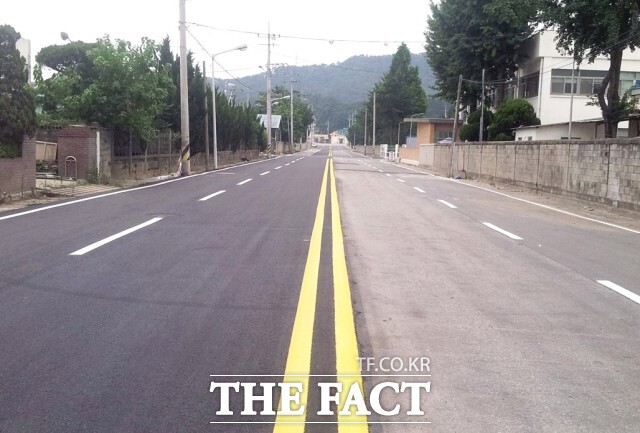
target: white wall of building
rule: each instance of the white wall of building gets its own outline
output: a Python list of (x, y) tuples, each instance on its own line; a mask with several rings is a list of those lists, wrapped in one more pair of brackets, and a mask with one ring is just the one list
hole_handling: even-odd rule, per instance
[[(529, 61), (524, 64), (519, 71), (519, 77), (525, 77), (541, 70), (537, 97), (527, 99), (533, 106), (543, 125), (554, 124), (565, 122), (569, 122), (571, 109), (571, 96), (566, 94), (552, 94), (552, 69), (564, 69), (568, 75), (572, 69), (572, 57), (561, 53), (556, 49), (555, 36), (554, 32), (547, 31), (534, 37), (529, 46)], [(602, 118), (602, 114), (599, 106), (588, 105), (592, 100), (590, 96), (574, 94), (573, 99), (573, 121)], [(637, 72), (640, 80), (640, 49), (633, 52), (627, 49), (624, 53), (621, 72)], [(583, 62), (579, 69), (595, 71), (607, 71), (609, 67), (609, 61), (605, 57), (596, 59), (593, 63)], [(579, 70), (575, 69), (575, 76), (577, 79)]]
[[(568, 124), (560, 124), (556, 125), (550, 125), (526, 127), (520, 128), (516, 130), (515, 141), (548, 140), (556, 140), (568, 137)], [(596, 132), (596, 123), (573, 123), (572, 126), (571, 136), (575, 139), (594, 139)]]

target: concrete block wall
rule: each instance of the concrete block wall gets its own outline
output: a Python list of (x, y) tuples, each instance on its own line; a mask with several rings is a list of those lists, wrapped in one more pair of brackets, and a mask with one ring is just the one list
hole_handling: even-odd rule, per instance
[(5, 193), (10, 195), (27, 193), (35, 189), (36, 179), (36, 141), (35, 137), (25, 137), (22, 146), (22, 156), (18, 158), (0, 158), (0, 195)]
[(632, 144), (617, 142), (610, 143), (609, 156), (607, 191), (607, 198), (616, 204), (633, 203), (640, 204), (640, 142), (636, 142)]
[(538, 166), (538, 147), (530, 144), (515, 146), (515, 161), (514, 178), (517, 182), (521, 182), (527, 184), (537, 184)]
[[(515, 184), (540, 190), (584, 199), (635, 210), (640, 210), (640, 141), (636, 139), (617, 139), (613, 140), (575, 140), (526, 142), (462, 143), (456, 145), (457, 173), (464, 169), (468, 177), (481, 177)], [(434, 145), (433, 150), (433, 163), (425, 165), (443, 174), (448, 174), (450, 162), (450, 145)], [(430, 159), (425, 155), (420, 158), (421, 162)]]

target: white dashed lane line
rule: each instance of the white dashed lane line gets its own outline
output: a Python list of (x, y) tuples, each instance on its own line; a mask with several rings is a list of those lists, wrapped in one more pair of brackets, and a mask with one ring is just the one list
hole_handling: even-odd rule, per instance
[(425, 191), (417, 187), (414, 187), (414, 189), (420, 193), (423, 193), (424, 195)]
[(522, 238), (499, 227), (487, 222), (483, 222), (483, 225), (504, 235), (514, 240), (522, 240)]
[(282, 168), (282, 166), (279, 166), (274, 169), (277, 170), (278, 170)]
[(449, 207), (450, 208), (455, 209), (458, 207), (444, 200), (439, 199), (438, 201), (443, 204)]
[(640, 304), (640, 295), (632, 292), (610, 281), (606, 280), (597, 280), (598, 283), (612, 290), (625, 297), (638, 304)]
[(237, 183), (237, 186), (241, 186), (247, 183), (252, 181), (254, 179), (248, 178), (250, 179), (247, 179), (241, 182)]
[(260, 176), (264, 176), (270, 173), (270, 171), (268, 171), (261, 173)]
[(161, 217), (156, 217), (146, 222), (133, 227), (108, 237), (85, 247), (69, 254), (73, 256), (80, 256), (85, 254), (107, 244), (125, 236), (146, 227), (151, 225), (163, 219)]
[(208, 200), (214, 197), (222, 194), (226, 192), (226, 190), (222, 190), (207, 196), (200, 199), (198, 200), (203, 202)]

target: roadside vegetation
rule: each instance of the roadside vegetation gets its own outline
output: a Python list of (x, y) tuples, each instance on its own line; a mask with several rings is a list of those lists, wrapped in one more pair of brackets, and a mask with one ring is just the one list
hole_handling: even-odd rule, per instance
[[(535, 0), (528, 2), (517, 0), (433, 0), (425, 34), (427, 59), (434, 72), (436, 95), (452, 102), (456, 100), (459, 75), (464, 77), (461, 97), (462, 105), (471, 107), (472, 116), (482, 101), (499, 110), (500, 105), (512, 97), (505, 93), (506, 84), (515, 81), (518, 65), (525, 60), (523, 47), (526, 41), (538, 31), (553, 30), (557, 32), (556, 45), (561, 50), (574, 58), (577, 67), (594, 61), (600, 55), (610, 60), (609, 68), (601, 86), (593, 96), (594, 104), (600, 107), (605, 125), (605, 137), (616, 137), (618, 122), (626, 119), (636, 102), (627, 94), (620, 94), (618, 84), (620, 80), (622, 54), (625, 49), (634, 49), (640, 45), (640, 2), (634, 1), (613, 2), (605, 0)], [(501, 125), (490, 125), (489, 138), (513, 139), (509, 131), (503, 130)], [(513, 127), (534, 124), (535, 117), (524, 115)], [(485, 73), (485, 93), (480, 85), (483, 69)], [(466, 131), (466, 136), (473, 140), (474, 135)], [(524, 102), (519, 102), (520, 108), (524, 109)]]

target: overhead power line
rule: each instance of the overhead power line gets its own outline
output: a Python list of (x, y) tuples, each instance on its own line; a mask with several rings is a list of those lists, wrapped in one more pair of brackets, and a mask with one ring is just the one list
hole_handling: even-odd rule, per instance
[[(336, 42), (375, 44), (402, 43), (412, 44), (417, 43), (423, 44), (425, 41), (414, 41), (408, 40), (404, 41), (398, 40), (362, 40), (352, 39), (330, 38), (321, 38), (278, 34), (277, 37), (283, 39), (305, 40), (309, 41), (326, 42), (332, 44)], [(255, 35), (256, 36), (261, 36), (265, 32), (245, 31), (247, 30), (229, 29), (221, 28), (194, 22), (188, 22), (187, 24), (218, 31)]]

